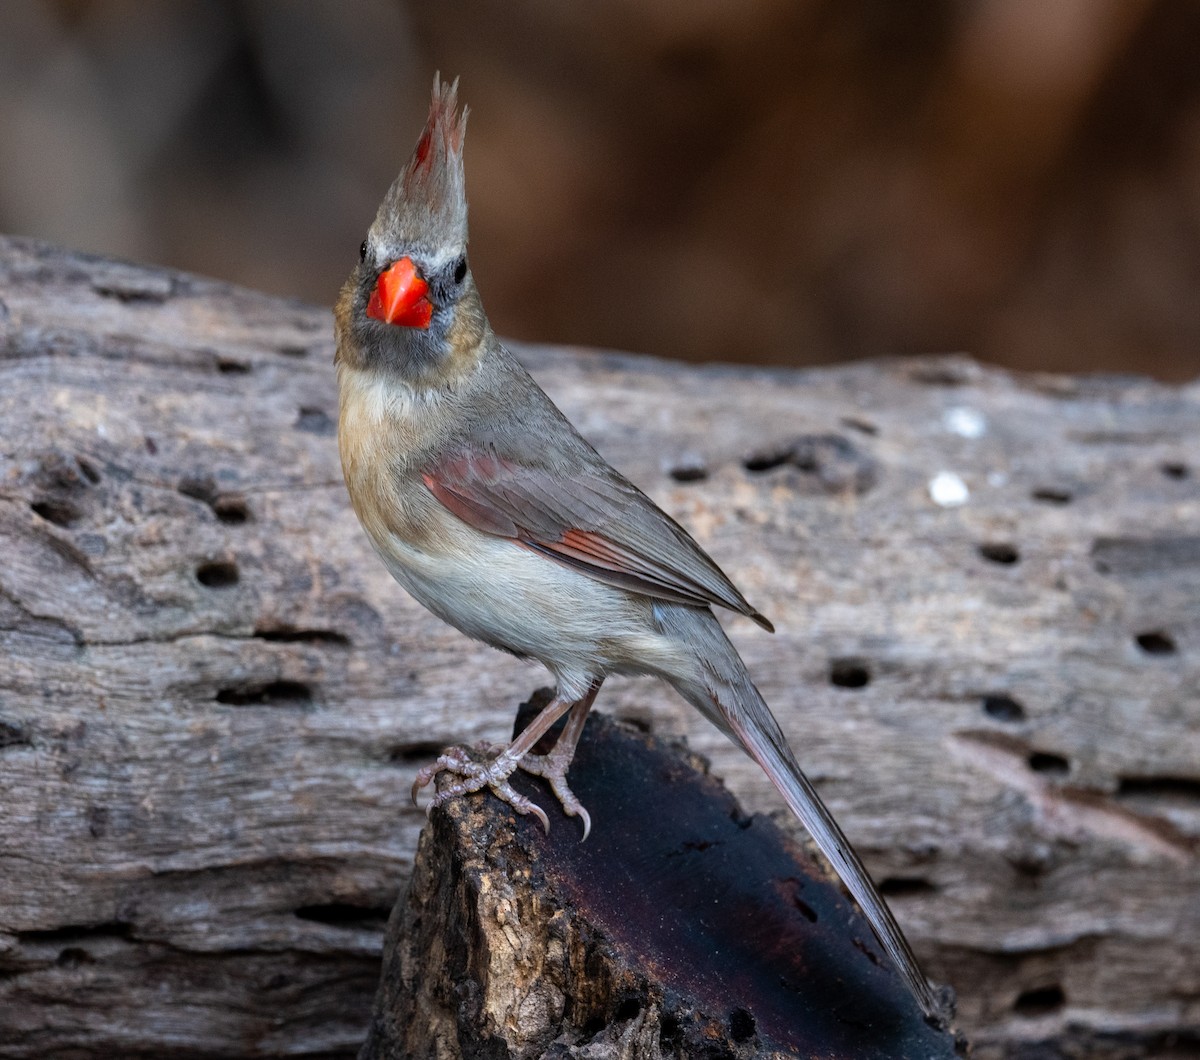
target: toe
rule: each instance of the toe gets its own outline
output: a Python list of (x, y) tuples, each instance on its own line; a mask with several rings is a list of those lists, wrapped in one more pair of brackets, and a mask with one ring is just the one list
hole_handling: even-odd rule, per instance
[(492, 791), (502, 800), (506, 802), (521, 814), (533, 814), (541, 823), (545, 833), (549, 834), (549, 818), (539, 805), (517, 791), (506, 781), (491, 784)]

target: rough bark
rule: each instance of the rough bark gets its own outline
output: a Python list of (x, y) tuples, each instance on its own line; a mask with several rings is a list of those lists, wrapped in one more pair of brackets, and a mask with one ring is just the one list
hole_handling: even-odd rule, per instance
[[(177, 274), (89, 259), (15, 239), (0, 244), (0, 1056), (350, 1056), (365, 1034), (387, 912), (407, 881), (423, 816), (407, 802), (413, 772), (443, 744), (505, 737), (512, 709), (543, 676), (442, 626), (389, 582), (350, 515), (337, 467), (329, 312)], [(729, 629), (804, 762), (885, 890), (931, 976), (957, 987), (960, 1021), (979, 1056), (1186, 1055), (1200, 1038), (1200, 385), (1172, 388), (1138, 380), (1005, 375), (959, 357), (878, 362), (809, 372), (698, 368), (605, 354), (522, 347), (531, 370), (600, 449), (687, 525), (780, 630), (773, 639), (736, 618)], [(612, 682), (600, 706), (658, 731), (684, 734), (753, 812), (780, 808), (766, 780), (701, 719), (651, 683)]]
[(766, 817), (747, 817), (727, 792), (678, 751), (593, 714), (573, 765), (573, 787), (597, 821), (586, 843), (580, 843), (579, 824), (559, 812), (547, 784), (518, 777), (518, 788), (552, 813), (549, 833), (489, 795), (452, 801), (422, 835), (408, 891), (388, 927), (383, 974), (371, 1031), (358, 1060), (444, 1060), (490, 1056), (527, 1060), (659, 1060), (701, 1057), (725, 1060), (796, 1056), (852, 1060), (950, 1060), (966, 1051), (951, 1033), (930, 1026), (859, 916), (811, 856), (793, 844)]

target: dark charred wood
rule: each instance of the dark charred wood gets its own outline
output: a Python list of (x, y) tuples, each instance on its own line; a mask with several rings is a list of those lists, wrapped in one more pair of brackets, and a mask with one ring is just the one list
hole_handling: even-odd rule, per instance
[(563, 816), (542, 779), (519, 776), (516, 787), (551, 812), (550, 832), (488, 794), (455, 800), (435, 812), (421, 842), (408, 894), (392, 917), (385, 947), (384, 972), (370, 1034), (359, 1060), (430, 1060), (453, 1057), (653, 1058), (802, 1056), (872, 1060), (925, 1060), (964, 1054), (951, 1032), (931, 1027), (879, 948), (868, 925), (810, 855), (763, 816), (749, 816), (693, 756), (593, 713), (570, 772), (574, 790), (593, 815), (592, 835), (581, 843), (579, 821)]

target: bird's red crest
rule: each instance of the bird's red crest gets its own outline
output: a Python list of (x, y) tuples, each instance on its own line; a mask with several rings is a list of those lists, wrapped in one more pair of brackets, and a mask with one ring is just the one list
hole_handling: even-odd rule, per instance
[(412, 154), (384, 201), (377, 221), (381, 231), (394, 236), (396, 242), (419, 248), (439, 249), (448, 245), (466, 245), (467, 212), (462, 154), (467, 116), (467, 108), (458, 111), (457, 80), (446, 84), (438, 75), (434, 80), (429, 116)]
[(429, 115), (408, 167), (409, 181), (416, 184), (426, 177), (435, 176), (440, 169), (460, 164), (468, 109), (459, 114), (457, 103), (457, 79), (448, 84), (441, 81), (440, 76), (435, 76)]
[(431, 137), (430, 131), (426, 129), (417, 144), (414, 154), (414, 168), (421, 166), (426, 161), (429, 152)]

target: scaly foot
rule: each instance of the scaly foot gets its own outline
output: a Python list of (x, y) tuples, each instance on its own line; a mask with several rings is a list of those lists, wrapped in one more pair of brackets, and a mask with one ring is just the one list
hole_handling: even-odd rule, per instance
[[(567, 785), (566, 776), (589, 709), (601, 684), (601, 678), (593, 678), (583, 698), (573, 700), (558, 693), (507, 748), (497, 753), (483, 744), (475, 755), (461, 746), (449, 747), (432, 765), (419, 770), (412, 788), (412, 798), (416, 804), (418, 792), (442, 772), (452, 773), (461, 778), (440, 789), (432, 800), (429, 809), (442, 805), (450, 799), (488, 787), (496, 796), (522, 814), (535, 814), (548, 834), (549, 821), (544, 811), (535, 803), (512, 788), (507, 780), (518, 767), (547, 779), (567, 814), (582, 818), (585, 840), (590, 832), (590, 816)], [(544, 755), (531, 755), (531, 749), (567, 710), (571, 716), (551, 752)]]
[(457, 775), (460, 779), (438, 790), (427, 808), (427, 814), (451, 799), (488, 787), (496, 796), (522, 814), (532, 814), (538, 818), (547, 834), (549, 830), (549, 819), (541, 807), (512, 788), (508, 779), (522, 761), (504, 751), (478, 760), (465, 748), (456, 746), (447, 749), (432, 765), (422, 768), (417, 774), (412, 789), (412, 799), (416, 802), (419, 791), (433, 781), (438, 774), (445, 772)]
[(539, 775), (547, 780), (567, 815), (580, 817), (583, 824), (583, 841), (587, 838), (590, 832), (591, 824), (590, 816), (568, 785), (566, 774), (573, 756), (574, 746), (567, 752), (562, 752), (557, 746), (552, 752), (542, 755), (526, 754), (520, 763), (520, 768), (531, 774)]

